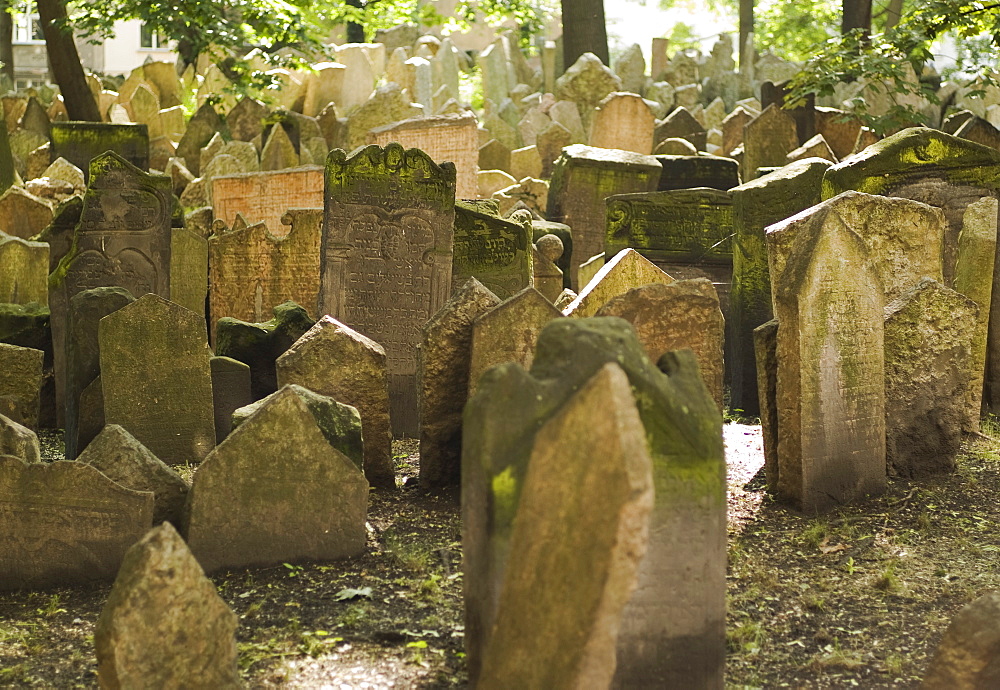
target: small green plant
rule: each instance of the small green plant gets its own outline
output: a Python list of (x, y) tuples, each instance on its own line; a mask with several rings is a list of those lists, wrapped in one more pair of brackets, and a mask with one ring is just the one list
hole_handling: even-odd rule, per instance
[(747, 621), (734, 628), (727, 630), (727, 645), (731, 651), (745, 653), (754, 653), (758, 652), (766, 640), (766, 631), (763, 625), (757, 621)]
[(425, 652), (428, 646), (427, 642), (423, 640), (417, 640), (412, 642), (407, 643), (406, 647), (413, 650), (410, 658), (409, 663), (420, 666), (427, 666), (425, 659)]
[(428, 599), (435, 599), (440, 594), (441, 588), (440, 584), (442, 579), (441, 575), (434, 573), (419, 583), (418, 588), (418, 594), (421, 598)]
[(329, 651), (331, 647), (342, 641), (343, 637), (332, 637), (329, 632), (322, 630), (317, 630), (310, 632), (303, 632), (300, 637), (299, 650), (302, 653), (313, 658), (316, 658), (325, 654)]
[(905, 659), (901, 654), (891, 653), (886, 656), (884, 663), (885, 671), (893, 677), (901, 677), (904, 673), (905, 663)]
[(337, 619), (337, 628), (343, 627), (348, 628), (356, 626), (369, 615), (370, 610), (370, 606), (366, 601), (362, 600), (348, 606), (342, 614)]
[(814, 549), (818, 548), (823, 539), (828, 536), (830, 531), (829, 526), (826, 520), (817, 518), (811, 521), (809, 525), (802, 533), (802, 538), (806, 545)]
[(896, 562), (890, 562), (885, 569), (876, 579), (874, 583), (875, 588), (888, 593), (897, 592), (901, 587), (899, 580), (896, 574)]
[(853, 557), (849, 557), (845, 564), (845, 568), (846, 572), (850, 575), (854, 574), (856, 570), (855, 563)]
[(293, 578), (300, 576), (304, 571), (303, 566), (290, 564), (291, 563), (284, 563), (282, 564), (288, 571), (288, 577)]

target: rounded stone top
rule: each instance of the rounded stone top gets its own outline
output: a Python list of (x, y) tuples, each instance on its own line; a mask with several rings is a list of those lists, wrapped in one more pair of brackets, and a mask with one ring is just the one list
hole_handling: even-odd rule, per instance
[(554, 263), (562, 256), (564, 249), (563, 241), (556, 235), (552, 234), (545, 234), (535, 242), (538, 252)]

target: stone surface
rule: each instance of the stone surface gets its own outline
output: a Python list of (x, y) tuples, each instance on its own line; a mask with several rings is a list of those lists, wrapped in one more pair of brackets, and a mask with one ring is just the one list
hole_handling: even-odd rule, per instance
[(83, 122), (52, 122), (51, 127), (51, 161), (63, 158), (81, 170), (89, 182), (91, 171), (91, 160), (109, 151), (113, 151), (131, 164), (144, 171), (149, 169), (149, 137), (146, 124), (118, 124)]
[(1000, 661), (997, 656), (1000, 645), (1000, 627), (996, 624), (1000, 616), (1000, 592), (992, 591), (979, 597), (961, 609), (953, 618), (942, 638), (920, 686), (921, 690), (978, 690), (997, 686), (1000, 681)]
[(204, 322), (194, 313), (155, 295), (147, 294), (101, 320), (99, 325), (100, 361), (106, 423), (121, 425), (160, 459), (169, 464), (188, 464), (200, 462), (215, 445), (214, 417), (208, 342)]
[(205, 313), (206, 299), (208, 292), (209, 270), (209, 259), (208, 242), (204, 237), (186, 228), (171, 228), (170, 300), (200, 315)]
[(461, 461), (462, 413), (468, 396), (474, 319), (502, 302), (499, 298), (474, 278), (470, 278), (457, 288), (443, 308), (427, 322), (422, 330), (422, 341), (418, 357), (420, 381), (420, 483), (428, 487), (459, 483)]
[(0, 456), (12, 456), (20, 459), (27, 463), (40, 463), (40, 445), (37, 437), (31, 429), (0, 413)]
[(565, 73), (556, 80), (555, 96), (560, 100), (567, 100), (579, 104), (581, 111), (592, 109), (611, 92), (621, 90), (622, 83), (620, 78), (616, 75), (593, 53), (583, 53), (574, 64), (566, 69)]
[(759, 413), (762, 431), (762, 442), (765, 459), (764, 471), (768, 487), (773, 494), (778, 491), (780, 469), (778, 463), (777, 447), (778, 437), (777, 386), (777, 339), (778, 322), (774, 318), (753, 329), (753, 343), (755, 347), (757, 387), (759, 398)]
[(771, 104), (756, 117), (745, 125), (743, 139), (744, 152), (741, 168), (741, 178), (748, 182), (757, 178), (759, 168), (771, 166), (782, 166), (788, 163), (786, 156), (800, 145), (794, 118), (776, 104)]
[(5, 399), (10, 407), (17, 412), (17, 416), (28, 429), (37, 429), (39, 425), (40, 395), (44, 378), (43, 368), (45, 353), (40, 350), (0, 342), (0, 399)]
[(654, 143), (657, 145), (669, 139), (679, 138), (688, 142), (695, 148), (695, 152), (700, 151), (705, 151), (707, 132), (703, 125), (696, 120), (688, 109), (682, 106), (672, 111), (669, 115), (657, 124), (654, 133)]
[(416, 349), (423, 324), (444, 305), (450, 293), (456, 168), (447, 162), (439, 166), (421, 151), (392, 144), (384, 148), (372, 145), (354, 151), (350, 156), (336, 149), (327, 160), (321, 266), (320, 310), (365, 335), (386, 349), (394, 434), (417, 435)]
[(274, 236), (280, 236), (288, 231), (282, 224), (283, 215), (290, 209), (321, 208), (323, 204), (322, 188), (323, 170), (320, 166), (304, 166), (294, 169), (223, 176), (211, 180), (212, 191), (211, 196), (215, 218), (223, 220), (228, 227), (233, 227), (239, 214), (250, 224), (263, 222)]
[(150, 492), (154, 495), (153, 514), (153, 524), (168, 521), (179, 527), (189, 486), (176, 472), (155, 456), (133, 436), (118, 424), (108, 424), (87, 446), (76, 460), (94, 467), (107, 477), (125, 488), (143, 492)]
[(45, 588), (113, 579), (127, 551), (152, 525), (153, 497), (151, 493), (125, 489), (88, 465), (66, 461), (26, 464), (21, 459), (10, 456), (0, 456), (0, 501), (5, 507), (0, 520), (0, 589)]
[[(511, 530), (509, 549), (516, 556), (505, 571), (497, 609), (497, 621), (484, 654), (480, 688), (539, 687), (608, 687), (615, 672), (615, 648), (621, 614), (635, 587), (639, 565), (646, 552), (649, 521), (653, 506), (652, 466), (643, 427), (626, 374), (616, 364), (607, 364), (554, 414), (536, 434)], [(574, 584), (566, 588), (566, 578)]]
[(230, 433), (232, 426), (232, 415), (236, 410), (252, 403), (253, 399), (251, 388), (251, 371), (248, 365), (232, 358), (221, 356), (212, 356), (210, 362), (212, 382), (214, 418), (216, 433), (216, 444), (220, 443)]
[(655, 118), (645, 101), (636, 93), (612, 92), (599, 103), (593, 118), (589, 144), (595, 147), (631, 151), (642, 154), (651, 154), (653, 147), (653, 134)]
[(669, 284), (675, 279), (630, 247), (619, 252), (601, 267), (573, 301), (562, 313), (568, 316), (581, 317), (592, 316), (610, 300), (634, 288), (655, 283)]
[(214, 135), (227, 129), (226, 124), (210, 103), (204, 102), (188, 122), (183, 136), (177, 146), (177, 155), (185, 161), (187, 167), (195, 177), (200, 176), (200, 150), (209, 143)]
[(238, 619), (221, 598), (174, 527), (165, 524), (150, 531), (128, 550), (95, 628), (94, 637), (98, 666), (97, 673), (100, 686), (106, 688), (151, 687), (206, 687), (233, 689), (242, 687), (237, 666), (236, 632)]
[(730, 158), (706, 155), (694, 156), (683, 156), (657, 155), (657, 160), (661, 163), (662, 169), (657, 191), (666, 191), (676, 189), (688, 189), (696, 187), (706, 187), (722, 191), (726, 191), (739, 185), (738, 163)]
[(0, 195), (0, 230), (9, 235), (27, 240), (34, 237), (44, 230), (53, 220), (53, 207), (52, 203), (32, 194), (21, 187), (12, 186)]
[(364, 474), (370, 484), (380, 488), (395, 488), (395, 480), (392, 460), (388, 378), (386, 353), (381, 345), (326, 314), (276, 361), (278, 387), (295, 384), (356, 408), (361, 416), (364, 440)]
[(547, 234), (538, 239), (532, 249), (533, 277), (533, 285), (545, 298), (554, 303), (559, 297), (563, 289), (564, 275), (562, 270), (556, 263), (561, 257), (564, 251), (564, 247), (561, 238), (554, 234)]
[(452, 271), (452, 292), (473, 277), (500, 299), (507, 299), (531, 284), (531, 222), (515, 222), (501, 218), (497, 213), (490, 212), (462, 201), (457, 201), (455, 205), (454, 237)]
[(365, 549), (368, 484), (356, 465), (328, 442), (304, 400), (288, 387), (277, 392), (208, 456), (196, 473), (189, 500), (188, 544), (207, 573), (223, 568), (342, 558), (359, 555)]

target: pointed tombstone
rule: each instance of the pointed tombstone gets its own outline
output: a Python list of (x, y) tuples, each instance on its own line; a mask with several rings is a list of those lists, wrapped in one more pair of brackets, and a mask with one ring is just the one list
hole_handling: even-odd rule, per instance
[(811, 158), (819, 158), (836, 163), (838, 159), (822, 134), (817, 134), (786, 155), (787, 162), (794, 162), (800, 160)]
[(127, 551), (107, 601), (96, 624), (94, 635), (98, 666), (98, 678), (102, 687), (117, 688), (146, 686), (167, 687), (205, 687), (233, 689), (242, 687), (237, 666), (236, 632), (238, 620), (220, 596), (174, 527), (164, 523), (149, 532)]
[(24, 425), (31, 429), (38, 429), (40, 405), (40, 393), (43, 383), (43, 375), (44, 351), (4, 343), (0, 343), (0, 399), (6, 399)]
[(251, 370), (247, 364), (228, 357), (213, 356), (210, 361), (212, 377), (213, 405), (217, 445), (230, 433), (232, 426), (232, 415), (236, 410), (253, 402), (251, 390)]
[(706, 147), (706, 141), (707, 133), (703, 125), (697, 121), (687, 108), (680, 106), (672, 111), (666, 118), (656, 124), (654, 135), (654, 145), (658, 145), (667, 139), (678, 138), (686, 140), (698, 151), (704, 151)]
[(723, 409), (723, 356), (724, 322), (717, 294), (709, 279), (678, 280), (668, 284), (657, 283), (634, 288), (608, 301), (596, 312), (595, 316), (617, 316), (631, 323), (648, 357), (656, 362), (665, 353), (674, 350), (691, 349), (697, 359), (702, 379), (722, 413)]
[(468, 397), (474, 322), (477, 317), (501, 303), (499, 298), (474, 278), (470, 278), (457, 289), (444, 307), (424, 325), (421, 345), (418, 355), (418, 369), (420, 377), (420, 483), (426, 487), (458, 483), (460, 476), (461, 439), (462, 429), (461, 415)]
[(890, 401), (906, 401), (906, 404), (886, 404), (886, 464), (891, 474), (908, 478), (952, 470), (962, 441), (962, 430), (967, 417), (967, 391), (970, 381), (969, 361), (973, 336), (978, 327), (978, 307), (973, 301), (929, 278), (925, 278), (885, 307), (885, 400)]
[(795, 119), (777, 104), (771, 104), (759, 115), (745, 125), (743, 137), (744, 154), (741, 166), (741, 178), (747, 182), (758, 178), (758, 168), (765, 167), (786, 165), (788, 154), (799, 146)]
[(666, 284), (673, 282), (674, 278), (666, 273), (635, 250), (628, 248), (620, 251), (601, 267), (569, 306), (562, 311), (565, 316), (583, 317), (592, 316), (610, 300), (634, 288), (655, 283)]
[(283, 126), (273, 125), (261, 152), (260, 165), (261, 171), (281, 170), (299, 165), (299, 157)]
[(618, 641), (618, 687), (721, 687), (725, 650), (725, 474), (720, 415), (701, 381), (691, 352), (672, 353), (662, 358), (663, 372), (649, 361), (627, 323), (618, 318), (558, 319), (543, 331), (530, 374), (514, 363), (498, 366), (487, 374), (466, 407), (462, 473), (463, 545), (465, 568), (466, 644), (471, 682), (481, 679), (482, 656), (496, 621), (497, 606), (508, 563), (516, 568), (517, 557), (509, 550), (511, 531), (537, 431), (604, 365), (612, 361), (626, 371), (648, 440), (657, 495), (650, 527), (650, 543), (640, 570), (638, 586), (623, 615)]
[(645, 101), (636, 93), (613, 92), (602, 100), (593, 116), (591, 134), (589, 141), (591, 146), (603, 148), (627, 150), (642, 154), (651, 154), (653, 147), (653, 134), (655, 118)]
[(119, 425), (109, 423), (87, 446), (79, 456), (77, 461), (94, 467), (123, 487), (137, 491), (150, 492), (154, 495), (153, 524), (168, 521), (179, 526), (189, 487), (187, 483), (173, 470), (154, 455), (133, 436)]
[(216, 133), (225, 131), (226, 125), (210, 103), (206, 102), (200, 106), (198, 110), (190, 119), (184, 134), (177, 146), (177, 156), (183, 158), (188, 168), (196, 177), (200, 175), (200, 151), (212, 138)]
[(152, 524), (153, 494), (125, 489), (91, 466), (67, 461), (27, 464), (19, 458), (0, 455), (0, 502), (6, 507), (0, 514), (0, 553), (5, 554), (0, 564), (0, 590), (55, 587), (113, 579), (127, 550)]
[(992, 124), (987, 120), (973, 116), (961, 125), (954, 133), (955, 136), (964, 139), (995, 149), (1000, 149), (1000, 131)]
[(881, 494), (886, 487), (883, 310), (886, 298), (867, 244), (852, 228), (850, 213), (862, 210), (848, 198), (844, 215), (839, 203), (826, 202), (768, 228), (767, 241), (775, 314), (779, 324), (777, 335), (777, 384), (779, 496), (804, 512), (815, 513), (862, 499), (867, 494)]
[(920, 686), (921, 690), (972, 690), (995, 687), (1000, 683), (1000, 627), (997, 622), (1000, 618), (1000, 592), (992, 591), (976, 599), (961, 609), (953, 618), (939, 644)]
[(364, 437), (364, 474), (370, 484), (380, 488), (395, 488), (395, 481), (391, 449), (391, 433), (386, 353), (381, 345), (334, 319), (327, 314), (276, 360), (277, 382), (279, 388), (289, 384), (296, 384), (356, 408), (361, 415)]
[(34, 432), (25, 426), (3, 415), (0, 415), (0, 456), (11, 456), (16, 457), (29, 464), (41, 462), (39, 441)]
[(44, 306), (48, 306), (48, 281), (49, 247), (48, 243), (23, 240), (0, 231), (0, 298), (1, 303), (24, 304), (35, 302)]
[(462, 201), (456, 201), (452, 272), (452, 293), (470, 278), (474, 277), (501, 300), (509, 298), (531, 284), (531, 258), (529, 250), (531, 231), (530, 223), (513, 222)]
[[(542, 426), (535, 438), (511, 530), (510, 551), (518, 555), (506, 570), (497, 608), (497, 622), (484, 654), (480, 688), (608, 687), (614, 675), (617, 634), (622, 612), (635, 587), (639, 566), (647, 547), (649, 519), (653, 506), (652, 466), (645, 438), (645, 432), (625, 373), (614, 363), (605, 365)], [(572, 587), (566, 587), (565, 574), (575, 573)]]
[(732, 189), (734, 234), (733, 249), (733, 285), (730, 295), (730, 310), (727, 321), (727, 369), (730, 382), (732, 406), (750, 415), (758, 413), (757, 374), (752, 332), (757, 327), (773, 317), (770, 279), (765, 241), (765, 228), (820, 202), (822, 176), (830, 164), (818, 158), (797, 162)]
[(229, 112), (226, 116), (226, 124), (232, 136), (233, 140), (249, 142), (263, 132), (263, 120), (268, 116), (268, 109), (264, 104), (250, 97), (244, 96)]
[(384, 148), (371, 144), (348, 155), (342, 150), (332, 150), (326, 165), (325, 210), (321, 248), (320, 311), (361, 332), (386, 349), (394, 433), (417, 436), (417, 409), (416, 349), (423, 324), (446, 303), (451, 287), (456, 168), (450, 163), (437, 164), (421, 151), (390, 144)]
[(162, 123), (160, 117), (160, 105), (159, 100), (155, 93), (145, 84), (139, 84), (129, 99), (128, 107), (133, 121), (147, 125), (150, 139), (154, 139), (164, 134)]
[(147, 294), (101, 320), (99, 325), (100, 361), (106, 423), (121, 425), (167, 464), (188, 464), (200, 462), (215, 445), (214, 414), (207, 337), (202, 319), (192, 312), (155, 295)]
[(328, 560), (356, 556), (365, 549), (368, 484), (356, 465), (327, 441), (306, 403), (289, 387), (276, 393), (209, 455), (197, 471), (188, 504), (188, 543), (206, 572), (227, 568), (315, 560)]
[(519, 293), (475, 318), (473, 322), (472, 345), (468, 380), (470, 397), (475, 391), (480, 378), (490, 368), (503, 363), (514, 362), (529, 368), (534, 357), (536, 343), (540, 333), (547, 323), (562, 316), (553, 304), (532, 287), (527, 287)]

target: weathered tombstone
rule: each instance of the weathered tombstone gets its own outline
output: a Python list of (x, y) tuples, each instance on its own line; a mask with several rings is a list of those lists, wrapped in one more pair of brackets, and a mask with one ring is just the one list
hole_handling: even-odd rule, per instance
[(470, 277), (475, 278), (500, 299), (507, 299), (531, 284), (531, 255), (529, 250), (532, 232), (530, 222), (516, 222), (502, 218), (498, 215), (462, 201), (456, 201), (455, 209), (452, 274), (452, 292)]
[(822, 135), (839, 161), (852, 154), (862, 125), (861, 119), (846, 112), (832, 108), (815, 107), (815, 128), (817, 133)]
[(687, 108), (680, 106), (672, 111), (668, 116), (657, 124), (654, 133), (654, 144), (658, 145), (668, 139), (680, 138), (687, 141), (698, 151), (705, 151), (707, 133), (703, 125), (696, 120)]
[(563, 273), (563, 288), (570, 287), (570, 273), (572, 268), (573, 254), (573, 239), (572, 232), (569, 226), (562, 223), (544, 220), (532, 220), (533, 241), (537, 243), (540, 238), (546, 234), (554, 234), (562, 241), (562, 254), (554, 261)]
[(423, 326), (421, 346), (418, 355), (418, 369), (420, 380), (420, 483), (428, 487), (459, 483), (462, 423), (461, 417), (468, 395), (474, 320), (488, 310), (500, 304), (501, 300), (474, 278), (470, 278), (455, 291), (447, 303)]
[(818, 159), (797, 162), (732, 189), (734, 237), (733, 246), (733, 279), (727, 323), (727, 373), (730, 385), (732, 407), (752, 416), (758, 413), (757, 373), (752, 334), (754, 329), (772, 318), (773, 312), (765, 239), (765, 228), (820, 202), (821, 179), (830, 163)]
[(178, 474), (154, 455), (133, 436), (119, 425), (109, 423), (87, 446), (78, 457), (78, 462), (93, 466), (111, 480), (128, 489), (143, 492), (150, 492), (154, 495), (153, 514), (153, 523), (158, 524), (167, 520), (179, 526), (189, 486)]
[(317, 166), (305, 166), (294, 169), (221, 176), (212, 179), (212, 202), (215, 218), (223, 220), (227, 226), (232, 227), (239, 213), (250, 223), (264, 222), (274, 235), (279, 236), (286, 231), (281, 222), (283, 215), (291, 208), (319, 208), (323, 206), (322, 185), (323, 168)]
[(187, 538), (192, 551), (206, 571), (250, 565), (269, 565), (306, 560), (330, 560), (358, 555), (365, 549), (368, 484), (355, 463), (329, 443), (305, 402), (290, 388), (283, 388), (233, 431), (227, 439), (211, 452), (196, 473), (188, 504), (189, 516)]
[[(885, 457), (884, 365), (883, 317), (884, 293), (864, 239), (857, 234), (840, 213), (839, 197), (769, 227), (766, 235), (775, 314), (779, 324), (777, 333), (778, 495), (804, 512), (817, 512), (883, 492), (886, 486)], [(854, 210), (853, 200), (848, 199), (848, 215)]]
[(321, 254), (320, 312), (330, 315), (380, 344), (386, 351), (394, 434), (417, 435), (416, 349), (423, 324), (446, 303), (451, 287), (452, 246), (455, 197), (455, 167), (449, 163), (438, 165), (422, 152), (392, 144), (384, 148), (370, 145), (349, 154), (335, 149), (326, 161), (325, 208)]
[(921, 690), (976, 690), (995, 687), (1000, 683), (1000, 658), (997, 653), (1000, 648), (1000, 627), (996, 624), (1000, 617), (1000, 592), (992, 591), (979, 597), (961, 609), (953, 618), (942, 638), (920, 686)]
[(100, 686), (109, 688), (146, 687), (209, 687), (229, 690), (242, 687), (237, 666), (236, 630), (239, 620), (218, 594), (181, 537), (169, 523), (150, 531), (126, 552), (114, 584), (95, 627), (94, 636)]
[(34, 302), (44, 306), (48, 306), (48, 283), (49, 247), (48, 243), (28, 241), (0, 232), (0, 303), (25, 304)]
[(40, 393), (43, 383), (43, 365), (45, 353), (40, 350), (8, 344), (0, 342), (0, 398), (6, 399), (27, 428), (38, 429), (40, 406)]
[(634, 288), (655, 283), (669, 284), (675, 279), (632, 248), (621, 250), (608, 261), (604, 263), (573, 301), (562, 313), (568, 316), (583, 317), (593, 316), (608, 301)]
[(613, 92), (604, 98), (599, 104), (593, 116), (589, 144), (594, 147), (631, 151), (641, 154), (651, 154), (653, 146), (653, 134), (655, 118), (645, 101), (636, 93)]
[[(643, 427), (626, 374), (614, 363), (606, 364), (539, 429), (534, 439), (510, 533), (510, 551), (516, 555), (505, 571), (493, 630), (483, 656), (483, 668), (477, 688), (609, 687), (615, 672), (617, 634), (623, 610), (632, 595), (647, 546), (649, 523), (654, 501), (652, 467)], [(573, 587), (566, 587), (564, 574), (576, 573)]]
[[(582, 261), (603, 251), (606, 228), (605, 213), (605, 199), (615, 194), (655, 191), (662, 168), (657, 158), (636, 153), (594, 148), (582, 145), (573, 145), (565, 148), (554, 168), (548, 200), (548, 219), (563, 223), (573, 228), (573, 255)], [(570, 275), (573, 289), (584, 287), (578, 282), (577, 267), (571, 266)]]
[(210, 360), (212, 380), (214, 418), (216, 433), (216, 443), (220, 443), (230, 433), (232, 426), (232, 415), (236, 410), (253, 402), (251, 387), (251, 371), (248, 365), (232, 358), (221, 356), (213, 356)]
[(753, 341), (756, 359), (757, 388), (759, 396), (759, 415), (761, 422), (763, 447), (765, 459), (764, 471), (768, 487), (772, 493), (777, 493), (779, 482), (779, 470), (777, 449), (778, 435), (777, 387), (777, 338), (778, 322), (774, 318), (753, 329)]
[(699, 279), (677, 280), (668, 284), (656, 283), (634, 288), (608, 301), (596, 312), (595, 316), (616, 316), (631, 323), (649, 359), (656, 362), (664, 354), (673, 350), (690, 349), (696, 357), (703, 382), (722, 413), (723, 409), (723, 357), (724, 323), (718, 295), (708, 279)]
[(9, 455), (20, 459), (28, 463), (37, 463), (41, 461), (40, 452), (40, 446), (37, 436), (32, 430), (11, 418), (0, 414), (0, 456)]
[(839, 160), (825, 139), (822, 134), (817, 134), (787, 154), (786, 161), (791, 162), (811, 158), (820, 158), (835, 163)]
[(80, 463), (64, 461), (28, 464), (13, 456), (0, 456), (0, 501), (5, 507), (0, 519), (0, 589), (41, 588), (112, 579), (118, 570), (126, 551), (152, 524), (153, 494), (124, 489), (96, 469)]
[(100, 362), (106, 424), (120, 424), (167, 464), (188, 464), (200, 462), (215, 445), (214, 413), (209, 360), (211, 355), (203, 322), (199, 316), (156, 295), (146, 294), (130, 304), (101, 319), (99, 326)]
[(554, 303), (562, 293), (563, 288), (564, 276), (562, 269), (557, 264), (564, 251), (562, 240), (556, 234), (547, 234), (539, 238), (532, 247), (532, 257), (533, 285), (545, 298)]
[(143, 172), (149, 169), (149, 138), (147, 126), (143, 124), (116, 124), (73, 121), (74, 122), (52, 122), (51, 127), (51, 160), (63, 158), (83, 171), (89, 183), (91, 172), (91, 160), (111, 150)]
[(694, 156), (682, 156), (656, 155), (657, 160), (661, 163), (662, 169), (657, 191), (703, 187), (724, 191), (731, 189), (739, 184), (738, 163), (730, 158), (706, 155)]
[(476, 317), (472, 325), (472, 342), (468, 381), (470, 395), (475, 392), (480, 378), (487, 370), (496, 365), (509, 362), (515, 362), (529, 368), (534, 357), (536, 343), (540, 333), (548, 322), (563, 316), (548, 300), (532, 287), (527, 287), (519, 293)]
[(662, 372), (645, 356), (630, 327), (618, 318), (556, 320), (542, 332), (530, 375), (516, 364), (506, 364), (490, 370), (467, 405), (464, 418), (462, 483), (464, 578), (466, 609), (466, 645), (471, 683), (482, 679), (482, 654), (489, 644), (507, 567), (516, 567), (517, 557), (510, 551), (512, 528), (537, 431), (603, 366), (612, 361), (626, 371), (647, 437), (656, 494), (647, 553), (640, 567), (639, 584), (621, 617), (615, 687), (721, 687), (725, 652), (725, 473), (720, 416), (698, 375), (693, 354), (685, 352), (670, 353), (661, 359)]
[(771, 104), (756, 117), (745, 125), (743, 137), (744, 154), (741, 166), (741, 178), (748, 182), (757, 178), (759, 168), (770, 166), (782, 166), (787, 163), (786, 156), (799, 146), (799, 141), (795, 119), (777, 104)]
[(171, 228), (170, 300), (198, 314), (204, 314), (208, 288), (209, 253), (207, 240), (193, 231), (183, 228)]
[(216, 133), (225, 131), (226, 125), (210, 103), (204, 102), (188, 122), (183, 136), (177, 146), (177, 156), (184, 160), (187, 167), (196, 177), (200, 176), (200, 151), (212, 138)]
[(911, 478), (953, 469), (968, 411), (967, 392), (970, 382), (971, 343), (978, 326), (978, 307), (974, 301), (926, 277), (885, 307), (885, 400), (907, 403), (885, 405), (886, 453), (887, 467), (892, 475)]
[(0, 195), (0, 230), (10, 235), (24, 239), (30, 239), (42, 232), (53, 221), (53, 207), (52, 203), (33, 194), (18, 186), (12, 186)]
[(364, 431), (364, 474), (370, 484), (380, 488), (395, 488), (395, 480), (391, 449), (390, 403), (386, 353), (381, 345), (326, 314), (276, 360), (277, 382), (279, 388), (288, 384), (296, 384), (356, 408), (360, 413)]
[(263, 120), (268, 116), (268, 108), (261, 102), (249, 97), (245, 96), (226, 114), (226, 124), (234, 141), (250, 142), (263, 133)]

